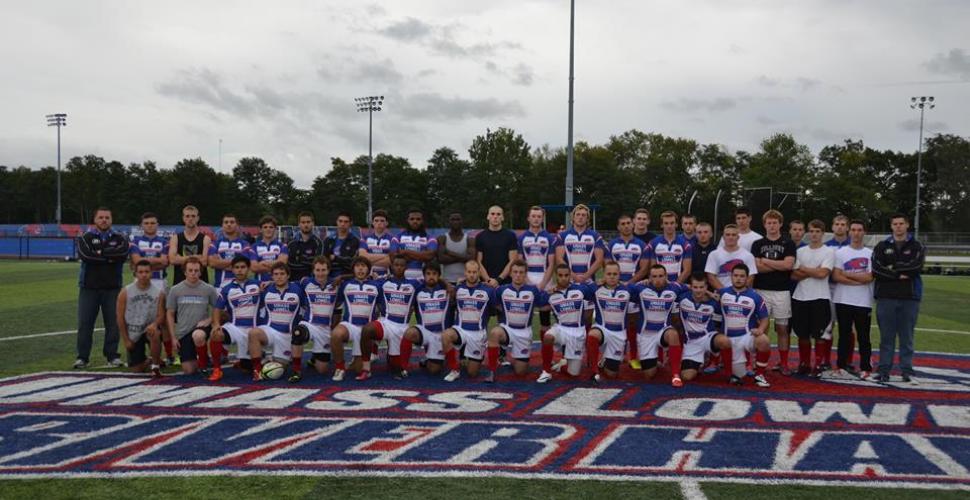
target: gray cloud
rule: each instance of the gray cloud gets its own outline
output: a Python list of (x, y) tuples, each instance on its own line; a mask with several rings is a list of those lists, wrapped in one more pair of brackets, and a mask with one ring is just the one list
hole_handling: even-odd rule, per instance
[(734, 108), (737, 104), (737, 100), (732, 98), (725, 98), (704, 99), (682, 98), (675, 101), (665, 101), (661, 103), (662, 108), (673, 111), (691, 113), (700, 111), (715, 112), (719, 112)]
[(361, 80), (366, 80), (374, 82), (389, 83), (396, 83), (403, 80), (403, 76), (400, 72), (396, 70), (393, 62), (389, 58), (385, 58), (382, 62), (372, 62), (363, 63), (358, 66), (353, 74), (354, 78)]
[(378, 33), (398, 41), (411, 42), (421, 40), (429, 36), (434, 28), (433, 26), (413, 17), (409, 17), (403, 20), (393, 23), (386, 27), (378, 30)]
[(206, 104), (217, 110), (244, 116), (248, 116), (254, 113), (255, 109), (252, 103), (244, 96), (224, 86), (220, 76), (208, 69), (189, 69), (178, 71), (176, 78), (171, 81), (157, 85), (156, 89), (159, 94), (195, 104)]
[(778, 121), (772, 118), (762, 115), (757, 115), (756, 120), (759, 124), (767, 126), (772, 125), (779, 123)]
[(822, 82), (819, 80), (806, 77), (799, 77), (795, 79), (794, 84), (796, 87), (803, 91), (811, 90), (818, 87)]
[(494, 98), (478, 99), (473, 99), (458, 97), (445, 97), (437, 93), (420, 93), (402, 97), (403, 101), (397, 108), (401, 114), (413, 119), (434, 120), (460, 120), (469, 118), (486, 119), (520, 117), (525, 115), (525, 109), (518, 100), (502, 101)]
[(528, 86), (532, 84), (534, 79), (534, 71), (532, 67), (524, 63), (518, 63), (512, 70), (513, 73), (512, 78), (513, 83), (524, 86)]
[(503, 50), (514, 50), (522, 48), (521, 44), (509, 41), (483, 42), (464, 44), (458, 41), (455, 35), (456, 31), (468, 31), (460, 24), (439, 25), (428, 23), (412, 17), (408, 17), (403, 20), (392, 23), (385, 27), (377, 30), (379, 34), (397, 41), (420, 44), (428, 48), (432, 54), (446, 57), (479, 60), (494, 56)]
[(822, 84), (822, 80), (802, 76), (789, 80), (772, 77), (763, 74), (755, 79), (756, 83), (764, 87), (774, 88), (778, 87), (789, 88), (795, 88), (804, 92), (818, 88)]
[[(911, 132), (918, 132), (920, 124), (920, 120), (917, 118), (911, 118), (898, 123), (898, 128), (901, 130)], [(926, 121), (924, 124), (924, 132), (942, 132), (949, 129), (948, 125), (944, 122), (935, 121)]]
[(922, 65), (934, 73), (959, 76), (964, 81), (970, 80), (970, 54), (967, 54), (963, 49), (955, 48), (945, 54), (941, 53), (936, 54), (933, 58)]
[(760, 85), (768, 87), (774, 87), (778, 86), (781, 82), (777, 79), (768, 77), (767, 75), (760, 75), (755, 81)]

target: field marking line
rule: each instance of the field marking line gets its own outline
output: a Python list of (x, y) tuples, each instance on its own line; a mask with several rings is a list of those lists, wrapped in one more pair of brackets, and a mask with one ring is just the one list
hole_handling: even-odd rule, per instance
[[(50, 332), (34, 334), (0, 338), (0, 341), (7, 341), (25, 339), (35, 338), (42, 337), (64, 335), (73, 334), (77, 333), (77, 330), (68, 330), (64, 331)], [(94, 331), (103, 331), (105, 328), (95, 328)]]
[(702, 490), (699, 482), (695, 480), (684, 480), (680, 482), (681, 493), (684, 500), (707, 500), (706, 496)]
[[(970, 335), (970, 331), (950, 330), (942, 329), (926, 328), (922, 328), (918, 327), (914, 330), (919, 331), (933, 333), (941, 333), (963, 335)], [(877, 330), (879, 329), (878, 325), (873, 324), (872, 328)]]

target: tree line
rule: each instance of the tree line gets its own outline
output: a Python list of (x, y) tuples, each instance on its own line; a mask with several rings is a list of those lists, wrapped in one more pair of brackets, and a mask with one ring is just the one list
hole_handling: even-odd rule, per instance
[[(633, 130), (612, 137), (604, 144), (577, 143), (574, 152), (575, 201), (600, 205), (596, 215), (600, 228), (613, 229), (617, 215), (645, 206), (656, 214), (664, 210), (691, 211), (701, 220), (714, 222), (718, 191), (718, 224), (728, 223), (735, 206), (748, 206), (757, 214), (778, 207), (788, 218), (829, 220), (838, 213), (865, 220), (873, 231), (888, 231), (887, 216), (896, 211), (914, 215), (918, 154), (872, 149), (856, 139), (825, 147), (816, 155), (789, 134), (775, 134), (763, 140), (756, 151), (730, 151), (724, 146)], [(200, 158), (185, 159), (166, 169), (151, 161), (127, 164), (89, 154), (69, 159), (62, 174), (63, 223), (89, 223), (91, 211), (102, 204), (113, 208), (116, 223), (137, 224), (143, 211), (156, 211), (162, 224), (180, 224), (180, 206), (194, 203), (201, 211), (203, 224), (217, 225), (222, 213), (234, 212), (242, 224), (253, 224), (264, 214), (274, 214), (285, 224), (295, 224), (298, 212), (311, 209), (320, 224), (332, 224), (338, 211), (350, 211), (357, 225), (366, 225), (368, 157), (362, 155), (350, 162), (332, 157), (329, 172), (315, 178), (310, 188), (298, 188), (291, 177), (257, 157), (241, 158), (231, 173), (218, 172)], [(484, 227), (487, 208), (493, 204), (505, 207), (507, 224), (520, 229), (531, 204), (563, 204), (566, 163), (565, 148), (532, 147), (513, 129), (501, 128), (476, 136), (465, 159), (449, 147), (438, 148), (422, 167), (400, 156), (379, 153), (374, 159), (374, 207), (387, 210), (396, 226), (403, 225), (408, 208), (423, 208), (430, 226), (445, 226), (447, 215), (456, 210), (464, 215), (467, 227)], [(970, 138), (939, 133), (924, 143), (921, 212), (921, 231), (970, 232)], [(49, 223), (55, 220), (56, 168), (0, 167), (0, 223)], [(549, 212), (549, 223), (556, 226), (564, 220), (562, 212)]]

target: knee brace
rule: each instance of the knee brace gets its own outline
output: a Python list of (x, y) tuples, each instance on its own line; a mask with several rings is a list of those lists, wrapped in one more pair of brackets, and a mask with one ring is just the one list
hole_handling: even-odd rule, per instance
[(307, 326), (302, 324), (298, 324), (294, 329), (291, 338), (291, 344), (300, 346), (304, 345), (308, 342), (310, 338), (310, 334), (309, 330)]

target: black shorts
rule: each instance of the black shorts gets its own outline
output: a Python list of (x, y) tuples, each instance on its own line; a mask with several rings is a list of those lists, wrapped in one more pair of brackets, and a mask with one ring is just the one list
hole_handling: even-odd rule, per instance
[(179, 357), (182, 362), (191, 361), (196, 361), (197, 359), (196, 351), (193, 339), (191, 334), (187, 334), (179, 339)]
[(681, 371), (691, 370), (700, 371), (701, 367), (702, 367), (702, 363), (692, 360), (685, 359), (681, 361)]
[(331, 358), (331, 353), (312, 353), (311, 359), (314, 363), (319, 362), (326, 363), (330, 362)]
[(148, 345), (148, 341), (147, 334), (143, 334), (139, 339), (134, 342), (132, 349), (127, 351), (128, 365), (130, 367), (141, 365), (143, 363), (148, 359), (146, 355), (146, 348)]
[(831, 320), (830, 300), (820, 299), (808, 301), (792, 300), (792, 301), (792, 314), (791, 325), (794, 332), (800, 340), (819, 339)]

